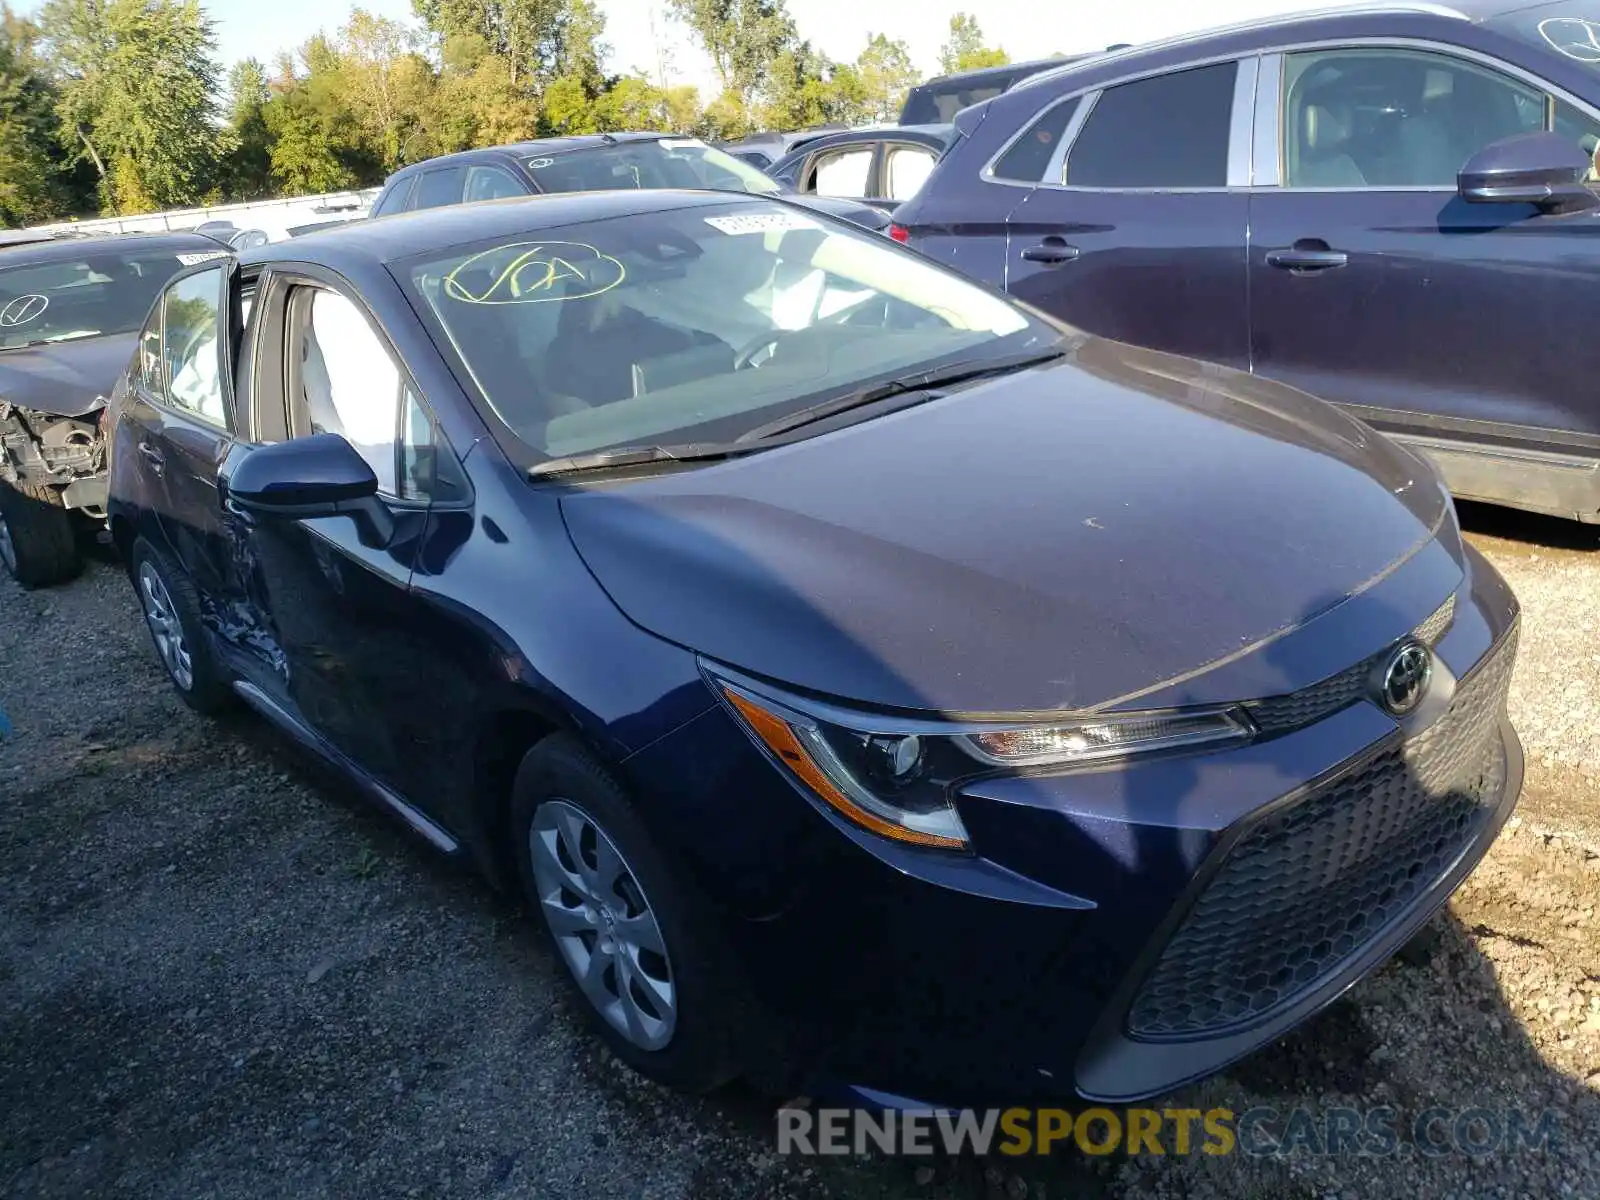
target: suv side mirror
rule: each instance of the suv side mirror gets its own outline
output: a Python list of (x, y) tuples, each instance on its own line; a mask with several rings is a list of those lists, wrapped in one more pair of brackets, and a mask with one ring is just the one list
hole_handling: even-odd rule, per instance
[(355, 518), (362, 531), (362, 541), (386, 545), (394, 534), (394, 520), (389, 511), (377, 497), (378, 483), (372, 468), (342, 435), (323, 434), (255, 447), (236, 446), (219, 472), (228, 503), (259, 518), (296, 520), (345, 514)]
[(1535, 132), (1501, 139), (1472, 156), (1458, 174), (1458, 192), (1462, 199), (1474, 203), (1530, 203), (1547, 210), (1573, 211), (1595, 207), (1600, 200), (1582, 181), (1593, 163), (1572, 140), (1552, 132)]

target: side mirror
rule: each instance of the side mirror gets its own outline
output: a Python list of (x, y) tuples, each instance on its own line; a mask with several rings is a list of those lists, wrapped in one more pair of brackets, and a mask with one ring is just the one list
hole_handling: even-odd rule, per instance
[(1547, 210), (1573, 211), (1595, 207), (1600, 200), (1582, 181), (1593, 163), (1571, 139), (1548, 131), (1518, 135), (1497, 141), (1472, 156), (1458, 174), (1458, 192), (1462, 199), (1474, 203), (1530, 203)]
[(260, 518), (294, 520), (347, 514), (356, 519), (364, 541), (385, 546), (394, 534), (393, 516), (377, 497), (378, 483), (372, 468), (342, 435), (321, 434), (252, 448), (236, 447), (219, 474), (229, 504)]

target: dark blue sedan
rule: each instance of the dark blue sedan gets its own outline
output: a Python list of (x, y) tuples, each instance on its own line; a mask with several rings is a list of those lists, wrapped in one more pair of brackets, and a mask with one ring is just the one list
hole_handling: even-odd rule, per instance
[(1426, 921), (1480, 858), (1517, 800), (1523, 759), (1505, 712), (1518, 609), (1501, 579), (1459, 537), (1449, 497), (1425, 464), (1329, 406), (1250, 376), (1065, 330), (883, 238), (776, 199), (689, 192), (606, 192), (460, 207), (348, 225), (180, 273), (152, 311), (113, 411), (111, 526), (171, 682), (201, 712), (242, 700), (353, 780), (427, 842), (527, 896), (601, 1035), (628, 1064), (671, 1085), (703, 1089), (743, 1072), (773, 1087), (866, 1088), (877, 1101), (1149, 1095), (1214, 1070), (1280, 1035), (1370, 971)]
[(1600, 126), (1600, 2), (1571, 0), (1527, 6), (1508, 0), (1462, 0), (1458, 5), (1400, 4), (1280, 17), (1086, 59), (1029, 80), (957, 119), (963, 136), (895, 218), (910, 244), (1079, 327), (1112, 338), (1207, 359), (1300, 387), (1339, 404), (1432, 457), (1457, 495), (1600, 522), (1600, 352), (1590, 317), (1600, 299), (1600, 202), (1592, 186)]

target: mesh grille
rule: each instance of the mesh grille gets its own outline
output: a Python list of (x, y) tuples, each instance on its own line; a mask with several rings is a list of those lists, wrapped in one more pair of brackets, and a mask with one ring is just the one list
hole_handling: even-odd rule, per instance
[[(1263, 733), (1282, 733), (1313, 723), (1361, 699), (1366, 691), (1368, 678), (1376, 667), (1392, 653), (1393, 647), (1387, 647), (1382, 651), (1345, 670), (1291, 694), (1255, 701), (1246, 706), (1257, 726)], [(1430, 646), (1434, 645), (1453, 620), (1455, 599), (1454, 595), (1412, 632), (1411, 636)]]
[(1207, 1036), (1258, 1019), (1292, 1000), (1380, 933), (1434, 885), (1472, 841), (1504, 791), (1506, 763), (1497, 730), (1516, 648), (1513, 633), (1460, 688), (1448, 712), (1426, 730), (1346, 776), (1265, 818), (1240, 839), (1166, 947), (1129, 1011), (1130, 1032), (1149, 1038)]

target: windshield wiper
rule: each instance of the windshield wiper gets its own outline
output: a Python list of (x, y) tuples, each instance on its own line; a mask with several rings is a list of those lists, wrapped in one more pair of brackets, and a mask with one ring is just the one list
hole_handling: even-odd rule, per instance
[[(775, 419), (741, 434), (736, 442), (743, 444), (762, 442), (852, 409), (871, 405), (898, 395), (967, 382), (991, 375), (1005, 374), (1058, 359), (1067, 352), (1057, 346), (1048, 350), (1035, 350), (986, 359), (961, 360), (938, 368), (897, 378), (848, 393)], [(937, 395), (930, 394), (925, 399), (934, 399)]]
[(703, 461), (733, 457), (758, 451), (769, 447), (729, 443), (688, 443), (673, 445), (628, 446), (556, 458), (531, 466), (527, 472), (532, 478), (572, 474), (660, 462)]

